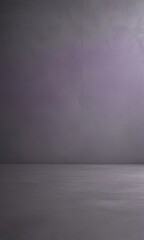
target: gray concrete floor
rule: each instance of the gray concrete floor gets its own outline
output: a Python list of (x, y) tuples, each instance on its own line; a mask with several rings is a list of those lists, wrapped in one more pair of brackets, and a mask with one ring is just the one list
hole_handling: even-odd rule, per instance
[(0, 240), (59, 240), (144, 240), (144, 166), (136, 165), (45, 165), (0, 165)]

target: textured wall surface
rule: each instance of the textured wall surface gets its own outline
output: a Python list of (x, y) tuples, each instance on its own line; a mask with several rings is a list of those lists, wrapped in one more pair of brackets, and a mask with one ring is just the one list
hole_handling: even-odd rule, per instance
[(1, 28), (0, 33), (1, 37), (0, 60), (0, 109), (1, 113), (0, 124), (0, 162), (47, 162), (58, 163), (62, 162), (107, 163), (136, 163), (144, 161), (144, 63), (144, 2), (140, 0), (63, 0), (59, 1), (33, 0), (29, 1), (19, 0), (5, 0), (0, 3)]

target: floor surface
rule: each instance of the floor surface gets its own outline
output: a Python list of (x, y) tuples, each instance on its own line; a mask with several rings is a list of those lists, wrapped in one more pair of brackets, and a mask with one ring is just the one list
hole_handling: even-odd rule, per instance
[(0, 240), (144, 240), (144, 165), (0, 165)]

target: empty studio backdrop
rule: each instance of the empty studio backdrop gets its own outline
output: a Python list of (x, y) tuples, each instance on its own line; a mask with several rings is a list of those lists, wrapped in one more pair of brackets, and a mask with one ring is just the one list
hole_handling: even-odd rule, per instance
[(60, 0), (47, 1), (43, 0), (28, 1), (20, 0), (5, 0), (0, 3), (1, 28), (0, 33), (1, 37), (0, 52), (0, 110), (1, 114), (0, 123), (0, 163), (144, 163), (144, 157), (144, 2), (140, 0)]

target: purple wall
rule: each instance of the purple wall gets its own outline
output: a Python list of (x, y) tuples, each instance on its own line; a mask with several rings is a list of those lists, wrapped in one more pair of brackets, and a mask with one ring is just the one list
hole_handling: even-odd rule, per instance
[(1, 134), (0, 145), (0, 156), (1, 162), (30, 162), (35, 163), (39, 162), (56, 163), (64, 162), (69, 163), (138, 163), (144, 161), (144, 36), (144, 2), (139, 0), (128, 1), (108, 0), (93, 0), (29, 1), (11, 1), (5, 0), (0, 7), (2, 22), (1, 32), (0, 77), (1, 82), (0, 93), (0, 105), (1, 109), (0, 130)]

